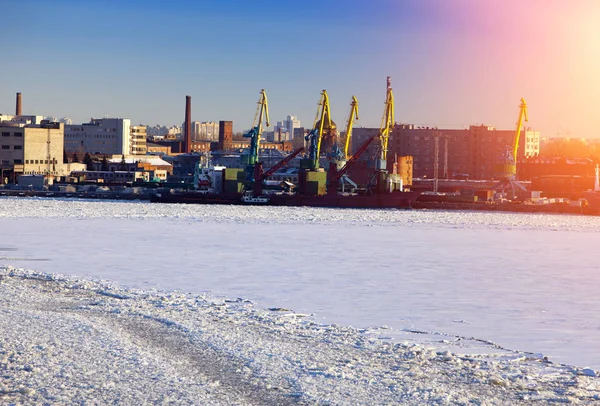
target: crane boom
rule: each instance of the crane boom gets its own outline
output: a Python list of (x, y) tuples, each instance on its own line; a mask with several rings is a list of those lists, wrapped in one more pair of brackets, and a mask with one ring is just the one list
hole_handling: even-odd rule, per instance
[(270, 176), (278, 170), (287, 164), (294, 158), (299, 154), (304, 151), (305, 147), (299, 147), (284, 158), (276, 164), (262, 174), (261, 179), (262, 180)]
[(255, 166), (255, 170), (253, 188), (253, 192), (255, 196), (260, 196), (262, 192), (263, 181), (274, 173), (279, 169), (287, 164), (299, 154), (304, 151), (305, 147), (300, 147), (295, 150), (280, 161), (264, 172), (262, 172), (262, 163), (257, 163)]
[(387, 159), (388, 144), (390, 133), (394, 124), (394, 101), (391, 83), (391, 77), (387, 76), (387, 91), (386, 96), (385, 109), (379, 133), (380, 137), (380, 157), (377, 170), (385, 170), (387, 165), (386, 161)]
[(367, 149), (370, 144), (379, 134), (376, 134), (367, 139), (350, 159), (346, 163), (335, 175), (330, 181), (329, 184), (333, 186), (337, 187), (337, 183), (341, 178), (353, 165)]
[(527, 105), (523, 97), (519, 100), (521, 101), (519, 108), (519, 114), (515, 133), (513, 151), (513, 157), (516, 165), (521, 130), (523, 126), (523, 123), (528, 121)]
[(353, 126), (355, 120), (359, 120), (358, 111), (358, 101), (356, 97), (352, 95), (351, 108), (350, 113), (347, 125), (346, 132), (346, 139), (344, 149), (344, 157), (348, 158), (348, 153)]

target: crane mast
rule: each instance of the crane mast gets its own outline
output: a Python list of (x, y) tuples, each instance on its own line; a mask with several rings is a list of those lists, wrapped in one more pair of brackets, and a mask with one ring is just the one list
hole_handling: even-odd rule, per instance
[(257, 107), (252, 127), (251, 128), (248, 133), (244, 134), (244, 137), (250, 138), (250, 150), (248, 164), (246, 172), (247, 172), (247, 179), (251, 181), (254, 180), (254, 167), (258, 161), (260, 149), (260, 141), (263, 130), (263, 119), (266, 127), (270, 126), (267, 95), (264, 89), (261, 89), (259, 100), (257, 103)]
[(394, 124), (394, 101), (391, 84), (391, 77), (387, 76), (387, 91), (386, 96), (385, 109), (379, 133), (380, 143), (380, 156), (377, 162), (377, 170), (381, 171), (385, 171), (387, 166), (387, 156), (389, 136)]
[(513, 151), (513, 158), (516, 165), (517, 160), (517, 156), (520, 137), (521, 130), (523, 126), (523, 123), (528, 121), (527, 106), (526, 102), (525, 102), (524, 98), (520, 98), (519, 114), (515, 133), (515, 137)]
[(327, 119), (327, 128), (331, 128), (331, 118), (329, 100), (326, 90), (323, 90), (321, 94), (321, 98), (318, 104), (319, 105), (313, 126), (313, 130), (306, 136), (306, 140), (309, 141), (309, 158), (311, 162), (311, 169), (319, 169), (319, 164), (320, 150), (322, 138), (323, 130), (325, 126), (325, 122)]
[(349, 117), (346, 130), (346, 137), (344, 149), (344, 157), (348, 159), (349, 147), (352, 133), (353, 125), (355, 120), (359, 120), (358, 111), (358, 101), (356, 97), (352, 95), (352, 100), (350, 104), (351, 108)]

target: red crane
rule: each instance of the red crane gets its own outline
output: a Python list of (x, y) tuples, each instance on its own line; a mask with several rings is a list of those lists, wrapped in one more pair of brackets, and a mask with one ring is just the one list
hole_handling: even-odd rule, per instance
[(258, 163), (255, 165), (255, 169), (253, 191), (254, 196), (260, 196), (262, 193), (262, 189), (263, 181), (274, 173), (281, 168), (286, 165), (299, 154), (304, 151), (305, 147), (300, 147), (295, 150), (287, 156), (263, 173), (262, 168), (262, 163)]

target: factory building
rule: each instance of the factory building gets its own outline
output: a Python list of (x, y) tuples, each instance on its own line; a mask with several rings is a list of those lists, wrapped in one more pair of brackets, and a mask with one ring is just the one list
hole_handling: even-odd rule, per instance
[(64, 124), (42, 120), (39, 124), (34, 124), (23, 116), (19, 116), (13, 121), (0, 121), (0, 159), (3, 181), (9, 180), (4, 175), (9, 174), (14, 178), (21, 174), (39, 174), (61, 176), (68, 175), (71, 170), (80, 169), (86, 165), (80, 164), (63, 164), (64, 138)]

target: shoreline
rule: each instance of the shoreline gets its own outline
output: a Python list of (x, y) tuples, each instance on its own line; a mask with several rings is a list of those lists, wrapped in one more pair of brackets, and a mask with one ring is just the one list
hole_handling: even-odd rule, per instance
[[(562, 203), (540, 205), (532, 204), (494, 203), (472, 202), (421, 202), (417, 201), (409, 208), (400, 210), (428, 210), (451, 211), (479, 211), (512, 213), (559, 214), (594, 216), (600, 215), (600, 210), (588, 207), (577, 207)], [(30, 197), (50, 199), (57, 198), (62, 198), (78, 200), (86, 200), (139, 201), (146, 202), (150, 202), (150, 195), (146, 193), (100, 192), (56, 192), (40, 191), (6, 190), (0, 189), (0, 197), (14, 197), (25, 198)], [(194, 203), (197, 204), (213, 204), (211, 203)], [(374, 208), (373, 210), (382, 210)]]
[(5, 327), (0, 333), (0, 365), (6, 378), (0, 384), (0, 401), (10, 403), (72, 403), (98, 401), (103, 403), (252, 404), (373, 404), (482, 403), (486, 404), (568, 402), (591, 402), (600, 400), (600, 379), (594, 370), (552, 363), (537, 354), (501, 350), (485, 355), (444, 351), (442, 339), (438, 345), (390, 342), (355, 328), (315, 323), (311, 316), (298, 314), (286, 309), (261, 309), (245, 299), (224, 299), (180, 293), (122, 289), (110, 283), (42, 273), (0, 266), (0, 320)]

